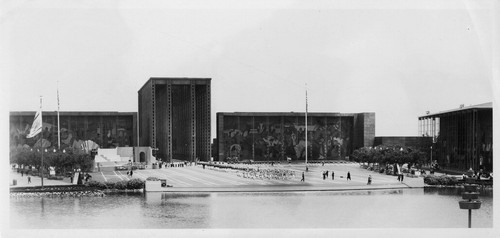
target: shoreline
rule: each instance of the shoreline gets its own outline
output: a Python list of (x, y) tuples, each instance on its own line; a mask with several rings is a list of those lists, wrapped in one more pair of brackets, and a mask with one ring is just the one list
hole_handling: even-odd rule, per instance
[[(374, 185), (359, 186), (333, 187), (303, 186), (272, 186), (222, 187), (169, 187), (165, 188), (160, 191), (147, 191), (144, 189), (129, 189), (125, 190), (109, 189), (100, 189), (88, 187), (84, 190), (79, 189), (71, 190), (66, 189), (72, 185), (63, 186), (56, 186), (62, 189), (60, 190), (49, 190), (34, 189), (34, 187), (17, 187), (15, 191), (10, 191), (10, 196), (13, 197), (47, 196), (99, 196), (112, 194), (131, 193), (202, 193), (206, 192), (229, 193), (268, 193), (291, 192), (325, 192), (348, 191), (362, 191), (385, 190), (411, 189), (430, 188), (462, 188), (462, 185), (449, 186), (445, 185), (432, 185), (412, 186), (402, 183), (401, 186), (387, 185)], [(493, 187), (484, 187), (483, 189), (493, 190)]]

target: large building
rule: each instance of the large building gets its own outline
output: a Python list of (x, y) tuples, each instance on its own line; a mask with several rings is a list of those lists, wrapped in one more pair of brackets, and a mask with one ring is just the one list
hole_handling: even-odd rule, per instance
[(433, 137), (432, 156), (434, 161), (437, 161), (440, 166), (451, 169), (465, 170), (472, 168), (475, 170), (483, 169), (487, 171), (492, 171), (493, 161), (493, 121), (492, 102), (483, 104), (468, 106), (460, 106), (460, 108), (426, 115), (419, 117), (419, 131), (421, 135)]
[[(109, 148), (133, 146), (137, 145), (137, 113), (133, 112), (60, 112), (59, 118), (60, 132), (60, 148), (63, 149), (70, 147), (75, 147), (80, 148), (82, 142), (90, 140), (98, 144), (100, 148)], [(58, 123), (57, 112), (42, 111), (43, 128), (43, 132), (33, 138), (26, 138), (32, 125), (34, 118), (36, 112), (23, 112), (15, 111), (10, 113), (10, 145), (18, 147), (20, 146), (39, 147), (59, 148), (58, 127)]]
[(138, 92), (139, 111), (138, 115), (140, 124), (139, 129), (139, 146), (149, 146), (157, 150), (156, 154), (157, 158), (167, 161), (174, 159), (193, 161), (197, 159), (202, 161), (206, 161), (210, 159), (210, 140), (211, 136), (210, 131), (211, 79), (207, 78), (150, 78)]
[(366, 146), (373, 146), (375, 134), (375, 113), (308, 113), (308, 126), (305, 125), (305, 113), (287, 113), (243, 112), (225, 113), (217, 113), (217, 156), (214, 160), (224, 161), (231, 159), (261, 161), (283, 161), (289, 159), (293, 161), (305, 159), (305, 136), (307, 130), (308, 140), (308, 160), (331, 160), (346, 159), (355, 149)]

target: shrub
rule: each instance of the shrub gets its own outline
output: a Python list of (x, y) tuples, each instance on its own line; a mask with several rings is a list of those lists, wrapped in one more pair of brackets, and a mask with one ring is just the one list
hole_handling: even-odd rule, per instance
[(437, 185), (439, 184), (438, 177), (434, 175), (428, 175), (424, 177), (424, 183), (430, 185)]
[(127, 189), (142, 189), (144, 186), (144, 181), (140, 180), (142, 179), (134, 178), (136, 179), (132, 179), (127, 182)]
[(107, 185), (105, 183), (98, 181), (93, 181), (93, 180), (86, 183), (86, 186), (91, 187), (95, 187), (101, 189), (107, 189)]
[(127, 181), (119, 181), (115, 183), (114, 188), (119, 190), (123, 190), (127, 189)]
[(440, 178), (442, 185), (450, 185), (452, 186), (458, 184), (458, 179), (454, 177), (445, 176), (441, 176), (438, 178)]
[(430, 185), (445, 185), (452, 186), (458, 184), (458, 180), (456, 177), (452, 177), (444, 175), (439, 176), (433, 175), (426, 175), (424, 178), (424, 183)]
[(104, 183), (108, 189), (114, 189), (115, 187), (115, 182), (111, 182), (107, 181)]
[(149, 177), (145, 180), (148, 181), (159, 181), (160, 179), (156, 177)]

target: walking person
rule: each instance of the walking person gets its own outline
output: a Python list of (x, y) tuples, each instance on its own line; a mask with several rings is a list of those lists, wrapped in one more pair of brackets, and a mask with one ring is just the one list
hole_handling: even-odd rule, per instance
[(302, 173), (302, 177), (301, 182), (305, 182), (305, 175), (303, 171)]
[(325, 180), (325, 178), (326, 172), (324, 170), (322, 176), (323, 174), (323, 180)]
[(398, 173), (397, 178), (398, 181), (401, 181), (401, 175), (402, 174)]
[(28, 175), (27, 179), (28, 177), (28, 184), (32, 183), (31, 182), (31, 178), (29, 174)]
[(403, 182), (404, 178), (404, 174), (402, 172), (401, 174), (401, 182)]
[(350, 170), (349, 172), (348, 170), (347, 176), (347, 180), (351, 180)]
[(367, 185), (371, 185), (372, 181), (372, 179), (371, 175), (369, 175)]
[(334, 180), (334, 171), (332, 171), (332, 180)]
[(130, 173), (130, 177), (134, 176), (133, 175), (133, 170), (131, 170)]
[(327, 169), (326, 173), (326, 177), (327, 179), (329, 175), (329, 171)]

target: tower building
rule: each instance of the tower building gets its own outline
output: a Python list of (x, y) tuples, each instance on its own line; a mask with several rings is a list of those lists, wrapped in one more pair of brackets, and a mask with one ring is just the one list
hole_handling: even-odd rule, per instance
[(211, 78), (150, 78), (138, 92), (138, 96), (139, 146), (149, 146), (156, 149), (156, 157), (166, 161), (173, 159), (193, 161), (197, 158), (201, 161), (208, 161), (210, 158), (210, 112), (211, 114), (210, 106), (211, 92), (210, 88)]

